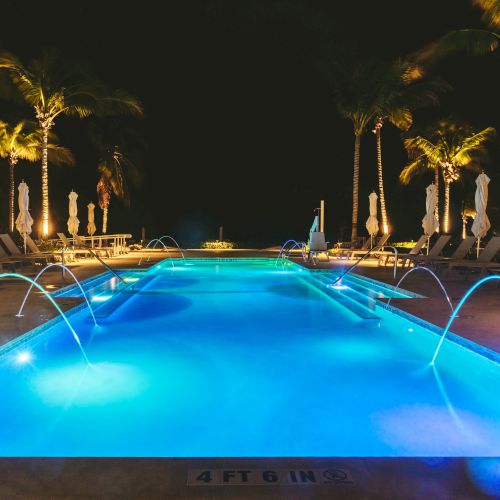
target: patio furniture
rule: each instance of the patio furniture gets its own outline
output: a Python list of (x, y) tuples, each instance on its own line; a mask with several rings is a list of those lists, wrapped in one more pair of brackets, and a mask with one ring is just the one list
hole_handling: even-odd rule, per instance
[(416, 254), (407, 254), (401, 256), (402, 264), (403, 270), (406, 264), (409, 266), (411, 264), (415, 265), (424, 264), (433, 260), (434, 259), (439, 257), (444, 248), (447, 244), (451, 238), (451, 235), (440, 235), (438, 239), (435, 243), (430, 249), (428, 255)]
[[(354, 249), (350, 248), (339, 252), (338, 257), (347, 259), (358, 258), (366, 254), (370, 249), (370, 239), (367, 239), (364, 244), (360, 249)], [(390, 237), (390, 234), (384, 234), (377, 239), (374, 244), (372, 248), (381, 247), (382, 247), (386, 244)], [(373, 253), (374, 257), (379, 258), (387, 253), (383, 251), (383, 247), (379, 249), (381, 250), (377, 250)]]
[(88, 251), (90, 254), (93, 252), (101, 257), (103, 256), (108, 257), (113, 257), (115, 248), (110, 246), (106, 247), (99, 247), (93, 248), (89, 246), (82, 236), (75, 235), (74, 240), (79, 247), (89, 249)]
[(466, 256), (472, 248), (476, 240), (476, 236), (468, 236), (462, 240), (450, 257), (434, 257), (425, 261), (425, 264), (437, 270), (444, 267), (445, 268), (447, 267), (449, 262), (459, 261), (465, 259)]
[(4, 266), (9, 270), (14, 271), (17, 265), (21, 265), (23, 262), (20, 260), (9, 256), (2, 246), (0, 246), (0, 268), (3, 272)]
[(94, 250), (102, 248), (110, 248), (112, 251), (112, 256), (120, 255), (129, 251), (126, 240), (132, 238), (132, 234), (115, 234), (92, 236), (79, 236), (79, 238)]
[(26, 246), (31, 250), (27, 254), (23, 253), (17, 246), (9, 234), (0, 234), (0, 239), (10, 253), (13, 259), (14, 259), (21, 263), (31, 263), (45, 264), (55, 261), (55, 252), (44, 252), (40, 251), (29, 235), (26, 235)]
[[(422, 234), (415, 244), (408, 253), (404, 254), (398, 254), (398, 261), (406, 259), (411, 255), (418, 255), (424, 245), (428, 241), (428, 237), (426, 234)], [(392, 263), (394, 263), (395, 256), (392, 253), (387, 255), (384, 264), (386, 267), (390, 260), (392, 256)]]
[(85, 257), (90, 256), (90, 254), (89, 250), (85, 249), (86, 248), (80, 249), (75, 247), (74, 242), (70, 241), (70, 239), (63, 233), (57, 233), (57, 235), (60, 239), (63, 245), (68, 249), (69, 249), (73, 256), (82, 255)]
[(493, 263), (492, 261), (500, 250), (500, 236), (492, 237), (484, 248), (479, 254), (477, 260), (472, 260), (450, 261), (448, 265), (448, 271), (453, 271), (456, 269), (464, 269), (466, 277), (474, 269), (479, 269), (480, 276), (484, 274), (489, 267), (491, 269), (500, 267), (500, 263)]

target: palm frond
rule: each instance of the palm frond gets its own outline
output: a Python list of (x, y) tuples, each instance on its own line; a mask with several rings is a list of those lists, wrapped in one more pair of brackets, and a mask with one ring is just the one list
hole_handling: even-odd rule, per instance
[(425, 156), (420, 156), (420, 157), (408, 164), (401, 172), (399, 177), (399, 181), (404, 185), (408, 185), (411, 180), (416, 176), (429, 171), (433, 169), (428, 160)]
[[(49, 143), (47, 151), (48, 155), (48, 161), (53, 164), (58, 166), (63, 165), (73, 166), (75, 163), (75, 159), (71, 151), (67, 148), (53, 143)], [(41, 149), (40, 152), (41, 155)]]
[(443, 160), (442, 154), (438, 146), (434, 144), (426, 138), (421, 136), (415, 136), (404, 140), (404, 146), (408, 153), (410, 158), (414, 158), (421, 155), (425, 156), (429, 161), (431, 163), (438, 163)]
[(413, 115), (409, 109), (405, 107), (396, 107), (388, 116), (388, 118), (391, 123), (398, 128), (405, 131), (411, 127), (413, 123)]
[(469, 152), (473, 150), (477, 150), (496, 137), (496, 130), (492, 127), (488, 127), (483, 130), (463, 139), (459, 148), (459, 152)]
[(441, 38), (427, 46), (415, 55), (415, 60), (419, 63), (425, 65), (433, 64), (452, 54), (463, 52), (472, 55), (483, 55), (494, 51), (500, 46), (500, 35), (496, 33), (485, 30), (475, 29), (462, 29), (449, 32)]
[(500, 27), (500, 0), (473, 0), (474, 4), (479, 6), (483, 11), (483, 20), (489, 25), (496, 28)]

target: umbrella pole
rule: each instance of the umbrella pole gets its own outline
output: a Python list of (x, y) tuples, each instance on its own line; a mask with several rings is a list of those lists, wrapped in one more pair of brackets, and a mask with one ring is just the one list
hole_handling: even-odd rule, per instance
[(476, 257), (478, 260), (480, 249), (480, 238), (478, 238), (477, 241), (477, 257)]
[(26, 254), (26, 233), (24, 233), (24, 254)]
[(429, 235), (427, 242), (427, 255), (429, 254), (430, 238), (430, 237)]

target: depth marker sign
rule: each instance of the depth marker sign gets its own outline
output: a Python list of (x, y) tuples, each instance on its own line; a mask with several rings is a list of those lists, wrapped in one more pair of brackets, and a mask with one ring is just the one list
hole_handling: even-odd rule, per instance
[(187, 486), (240, 486), (247, 485), (251, 486), (270, 485), (322, 485), (353, 484), (351, 474), (345, 469), (336, 468), (326, 469), (254, 469), (236, 468), (234, 469), (197, 469), (188, 471)]

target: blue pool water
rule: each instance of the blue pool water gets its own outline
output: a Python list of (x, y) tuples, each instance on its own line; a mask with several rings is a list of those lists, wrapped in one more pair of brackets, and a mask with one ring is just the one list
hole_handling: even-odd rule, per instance
[[(500, 364), (446, 339), (434, 370), (428, 365), (440, 336), (375, 304), (378, 297), (412, 296), (359, 277), (349, 277), (336, 290), (329, 289), (330, 274), (306, 271), (294, 265), (284, 268), (266, 260), (189, 260), (163, 263), (147, 271), (125, 273), (125, 286), (107, 274), (84, 284), (96, 309), (99, 326), (94, 326), (85, 308), (68, 318), (81, 339), (92, 365), (87, 366), (66, 325), (61, 321), (3, 352), (0, 358), (0, 456), (316, 456), (500, 456)], [(75, 289), (59, 291), (59, 296), (71, 296)]]

